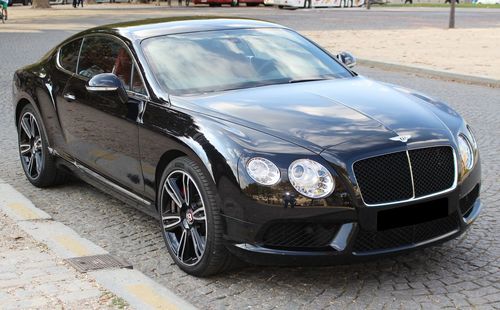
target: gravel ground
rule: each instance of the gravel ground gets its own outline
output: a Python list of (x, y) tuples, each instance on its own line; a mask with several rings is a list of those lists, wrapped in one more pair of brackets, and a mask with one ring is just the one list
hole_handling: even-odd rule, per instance
[(66, 185), (44, 190), (36, 189), (26, 181), (18, 161), (10, 92), (12, 72), (16, 68), (37, 58), (51, 46), (70, 33), (56, 30), (36, 34), (18, 33), (0, 34), (1, 41), (9, 43), (0, 45), (0, 54), (4, 58), (0, 77), (0, 176), (28, 197), (40, 208), (113, 254), (128, 259), (138, 269), (201, 308), (217, 309), (222, 308), (238, 309), (251, 307), (260, 309), (279, 308), (415, 308), (500, 308), (500, 231), (497, 224), (500, 217), (499, 187), (500, 163), (498, 156), (500, 150), (499, 133), (500, 98), (498, 89), (446, 82), (412, 75), (361, 67), (357, 70), (367, 76), (417, 89), (447, 101), (467, 119), (475, 130), (481, 151), (483, 170), (482, 200), (486, 203), (483, 213), (467, 233), (458, 239), (438, 246), (391, 258), (356, 265), (300, 268), (250, 267), (231, 273), (207, 279), (199, 279), (186, 275), (175, 266), (166, 251), (156, 221), (87, 185), (76, 181)]

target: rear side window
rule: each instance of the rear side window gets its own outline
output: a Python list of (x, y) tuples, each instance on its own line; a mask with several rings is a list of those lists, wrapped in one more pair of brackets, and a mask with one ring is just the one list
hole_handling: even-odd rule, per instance
[(77, 39), (61, 47), (59, 55), (59, 63), (62, 68), (71, 72), (75, 72), (76, 70), (82, 39)]

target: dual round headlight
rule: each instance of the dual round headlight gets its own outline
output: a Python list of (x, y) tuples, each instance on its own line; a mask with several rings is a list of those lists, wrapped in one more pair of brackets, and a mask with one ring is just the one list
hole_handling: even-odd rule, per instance
[(280, 172), (278, 168), (274, 163), (269, 160), (265, 158), (260, 157), (256, 157), (249, 160), (247, 164), (246, 169), (251, 178), (260, 184), (269, 186), (278, 183), (280, 179)]
[(312, 160), (306, 159), (300, 159), (293, 162), (288, 169), (288, 173), (291, 184), (297, 191), (307, 197), (314, 198), (322, 198), (330, 195), (333, 191), (335, 186), (335, 182), (330, 172), (321, 164)]
[[(335, 187), (335, 180), (327, 168), (315, 161), (308, 159), (301, 159), (293, 161), (288, 170), (288, 176), (291, 184), (299, 193), (307, 197), (316, 199), (323, 198), (331, 194)], [(269, 186), (278, 183), (280, 179), (280, 172), (277, 166), (269, 160), (261, 157), (256, 157), (249, 160), (247, 163), (246, 169), (251, 178), (260, 184)]]

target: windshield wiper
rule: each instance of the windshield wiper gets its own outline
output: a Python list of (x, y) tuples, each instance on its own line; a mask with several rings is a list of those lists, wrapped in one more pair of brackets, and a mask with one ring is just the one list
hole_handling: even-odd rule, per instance
[(302, 79), (292, 79), (287, 82), (290, 83), (298, 83), (303, 82), (318, 81), (325, 80), (329, 80), (332, 78), (306, 78)]

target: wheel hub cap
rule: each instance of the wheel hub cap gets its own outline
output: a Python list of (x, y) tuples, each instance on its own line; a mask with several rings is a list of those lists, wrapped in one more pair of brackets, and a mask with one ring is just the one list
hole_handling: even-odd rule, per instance
[(186, 213), (186, 219), (188, 224), (191, 225), (194, 223), (194, 219), (193, 212), (190, 208)]

